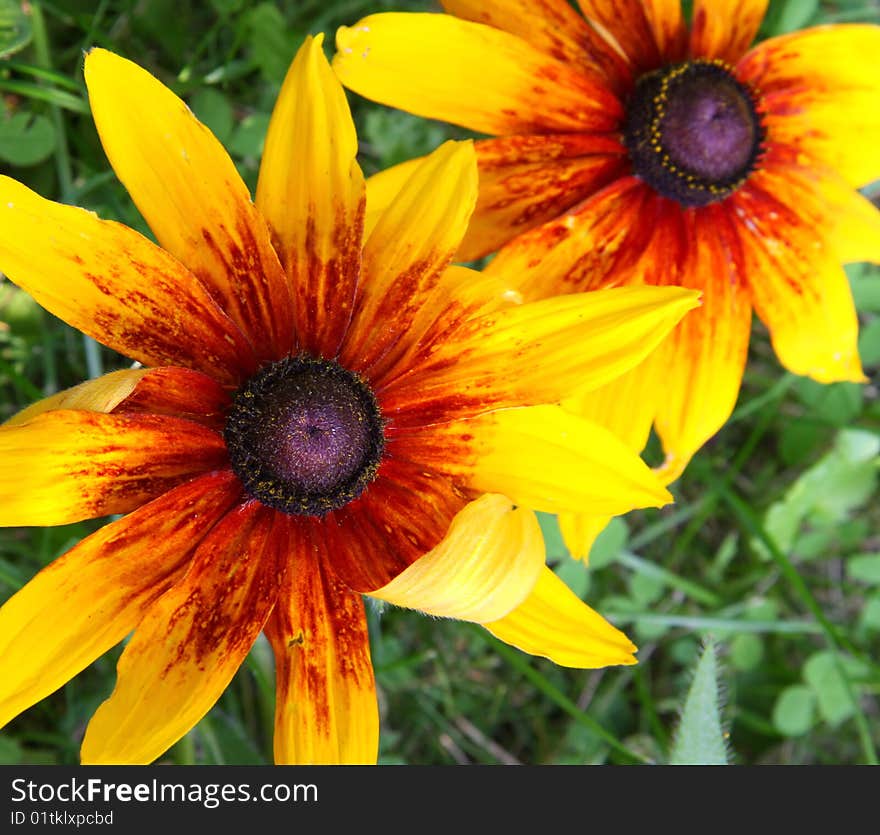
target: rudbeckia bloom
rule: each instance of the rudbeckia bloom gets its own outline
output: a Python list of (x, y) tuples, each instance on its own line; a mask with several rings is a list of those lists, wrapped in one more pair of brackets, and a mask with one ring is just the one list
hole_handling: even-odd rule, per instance
[(195, 725), (218, 699), (262, 630), (274, 651), (276, 675), (275, 760), (281, 763), (374, 762), (380, 725), (362, 595), (437, 615), (475, 621), (515, 646), (575, 667), (633, 663), (629, 639), (576, 598), (545, 565), (543, 543), (532, 508), (554, 511), (596, 503), (604, 512), (663, 505), (671, 497), (653, 473), (611, 433), (550, 405), (576, 376), (586, 373), (600, 386), (641, 360), (697, 301), (692, 290), (620, 289), (518, 305), (496, 280), (450, 265), (476, 201), (476, 161), (471, 143), (446, 143), (424, 162), (368, 231), (355, 132), (343, 90), (315, 38), (306, 40), (289, 71), (272, 117), (254, 203), (226, 152), (181, 100), (143, 69), (105, 50), (90, 51), (84, 68), (94, 117), (110, 162), (154, 233), (159, 245), (124, 226), (42, 198), (13, 180), (0, 177), (0, 270), (52, 312), (137, 363), (38, 402), (0, 426), (0, 524), (51, 525), (120, 514), (35, 576), (0, 609), (0, 725), (44, 697), (125, 638), (115, 689), (88, 724), (81, 752), (84, 763), (150, 763)]
[[(677, 479), (695, 452), (723, 425), (735, 405), (744, 371), (754, 311), (768, 329), (777, 357), (788, 370), (823, 382), (864, 380), (857, 350), (857, 318), (842, 262), (880, 259), (880, 215), (856, 190), (880, 175), (880, 27), (859, 24), (819, 27), (766, 40), (751, 48), (768, 0), (695, 0), (689, 25), (677, 0), (579, 0), (580, 13), (565, 0), (441, 0), (449, 14), (378, 14), (338, 31), (334, 68), (346, 86), (370, 99), (497, 137), (477, 141), (481, 196), (458, 257), (466, 261), (499, 250), (485, 272), (507, 277), (526, 299), (625, 284), (674, 285), (702, 290), (703, 306), (685, 319), (645, 364), (601, 392), (574, 396), (566, 406), (609, 425), (635, 449), (643, 449), (653, 423), (665, 449), (664, 479)], [(394, 195), (408, 165), (376, 175), (368, 184), (369, 205), (377, 211)], [(560, 518), (570, 546), (583, 556), (595, 531), (587, 518)]]

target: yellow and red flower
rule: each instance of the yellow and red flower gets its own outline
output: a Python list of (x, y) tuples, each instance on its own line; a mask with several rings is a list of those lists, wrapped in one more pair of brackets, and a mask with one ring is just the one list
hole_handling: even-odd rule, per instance
[(477, 198), (477, 167), (472, 143), (446, 143), (422, 163), (365, 232), (365, 182), (356, 161), (357, 139), (343, 90), (322, 53), (321, 38), (309, 38), (288, 73), (270, 124), (254, 203), (224, 149), (181, 100), (143, 69), (105, 50), (91, 50), (84, 66), (92, 110), (108, 158), (159, 242), (79, 208), (49, 202), (10, 178), (0, 178), (0, 270), (57, 316), (137, 363), (40, 401), (0, 426), (0, 525), (54, 525), (122, 513), (43, 570), (0, 608), (0, 725), (46, 696), (127, 636), (114, 691), (95, 713), (84, 735), (83, 763), (150, 762), (160, 755), (210, 710), (263, 630), (275, 653), (276, 676), (275, 759), (280, 763), (375, 762), (379, 721), (362, 594), (439, 616), (472, 620), (517, 647), (575, 667), (633, 663), (634, 647), (625, 636), (577, 599), (547, 567), (534, 509), (556, 512), (588, 506), (609, 513), (665, 504), (671, 497), (655, 475), (609, 431), (551, 405), (583, 374), (599, 387), (642, 360), (697, 302), (693, 290), (622, 288), (518, 305), (500, 281), (451, 264)]
[[(767, 327), (778, 358), (787, 369), (823, 382), (864, 380), (857, 349), (857, 318), (842, 262), (880, 261), (880, 214), (855, 190), (880, 176), (880, 27), (858, 24), (819, 27), (766, 40), (750, 49), (766, 10), (767, 0), (695, 0), (690, 24), (684, 18), (679, 0), (579, 0), (580, 14), (565, 0), (441, 0), (449, 14), (376, 14), (338, 32), (334, 69), (348, 88), (373, 100), (498, 137), (476, 141), (480, 172), (480, 199), (458, 257), (466, 261), (499, 250), (485, 272), (509, 279), (526, 300), (624, 284), (675, 285), (700, 289), (704, 302), (642, 366), (601, 392), (574, 396), (567, 407), (602, 421), (640, 451), (653, 423), (665, 449), (664, 479), (675, 480), (699, 448), (723, 425), (735, 405), (746, 361), (754, 311)], [(368, 181), (369, 210), (381, 211), (412, 164), (405, 163)], [(589, 519), (561, 518), (569, 545), (583, 555), (594, 528)]]

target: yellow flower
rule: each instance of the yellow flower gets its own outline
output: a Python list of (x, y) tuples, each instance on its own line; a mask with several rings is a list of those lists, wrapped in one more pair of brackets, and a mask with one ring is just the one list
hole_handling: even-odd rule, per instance
[[(378, 14), (338, 31), (334, 69), (349, 89), (380, 102), (499, 137), (477, 141), (481, 196), (458, 257), (465, 260), (499, 250), (485, 272), (507, 278), (527, 300), (623, 284), (677, 285), (702, 290), (703, 303), (641, 367), (597, 393), (578, 393), (566, 407), (604, 423), (640, 451), (653, 423), (667, 452), (663, 473), (667, 483), (680, 475), (695, 452), (725, 423), (737, 400), (747, 356), (753, 310), (768, 328), (778, 358), (788, 370), (822, 381), (864, 381), (857, 350), (857, 318), (842, 263), (861, 260), (880, 262), (880, 215), (856, 190), (880, 175), (880, 27), (865, 25), (824, 26), (767, 40), (750, 49), (768, 0), (695, 0), (690, 27), (684, 22), (679, 0), (579, 0), (580, 14), (565, 0), (442, 0), (448, 14)], [(374, 176), (368, 184), (370, 210), (380, 211), (412, 164)], [(585, 554), (596, 528), (592, 519), (561, 517), (571, 549)]]
[(305, 42), (289, 71), (270, 123), (254, 204), (223, 147), (174, 94), (138, 66), (98, 48), (87, 54), (85, 72), (92, 109), (107, 156), (161, 245), (81, 209), (49, 202), (10, 178), (0, 178), (0, 269), (54, 314), (140, 364), (39, 401), (0, 427), (0, 525), (52, 525), (123, 513), (42, 571), (0, 609), (0, 725), (52, 692), (132, 632), (120, 659), (116, 687), (91, 720), (82, 747), (83, 763), (150, 763), (195, 725), (221, 695), (262, 629), (274, 649), (277, 681), (275, 760), (280, 763), (375, 762), (379, 722), (362, 594), (433, 614), (475, 621), (517, 647), (578, 667), (634, 663), (629, 639), (578, 600), (548, 569), (534, 508), (551, 512), (586, 506), (612, 512), (667, 503), (671, 497), (653, 473), (612, 434), (551, 404), (584, 372), (599, 386), (641, 360), (697, 302), (692, 291), (639, 288), (573, 295), (532, 304), (512, 304), (499, 281), (450, 265), (476, 201), (476, 164), (472, 143), (445, 143), (420, 166), (365, 235), (365, 185), (356, 158), (357, 140), (344, 92), (327, 63), (318, 37)]

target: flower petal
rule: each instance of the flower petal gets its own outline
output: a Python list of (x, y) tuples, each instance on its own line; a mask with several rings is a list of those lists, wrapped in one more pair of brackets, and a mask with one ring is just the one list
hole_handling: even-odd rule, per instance
[(812, 182), (792, 169), (777, 171), (769, 168), (755, 174), (735, 196), (748, 273), (753, 279), (750, 286), (756, 312), (770, 330), (773, 346), (781, 363), (793, 373), (810, 376), (820, 382), (846, 381), (865, 382), (858, 353), (858, 321), (848, 281), (833, 246), (823, 236), (835, 225)]
[(408, 333), (410, 325), (453, 257), (465, 232), (477, 196), (477, 166), (472, 143), (449, 141), (425, 158), (378, 221), (365, 244), (362, 263), (363, 277), (350, 330), (342, 350), (340, 362), (353, 370), (364, 373), (382, 358), (386, 364), (411, 342)]
[(277, 513), (250, 500), (227, 514), (198, 546), (186, 576), (152, 605), (117, 662), (117, 684), (111, 696), (98, 708), (86, 730), (81, 752), (82, 764), (148, 764), (157, 758), (197, 723), (219, 697), (246, 656), (274, 605), (286, 552), (286, 537), (276, 536), (273, 526)]
[(768, 0), (695, 0), (691, 28), (690, 51), (693, 56), (711, 59), (719, 59), (730, 64), (736, 63), (746, 51), (755, 38), (768, 6)]
[(336, 354), (350, 319), (358, 281), (366, 196), (363, 176), (357, 163), (357, 137), (345, 93), (330, 68), (322, 50), (323, 35), (306, 38), (287, 74), (269, 124), (257, 190), (256, 205), (267, 219), (292, 288), (297, 333), (301, 349), (328, 357)]
[[(518, 36), (546, 54), (568, 65), (574, 65), (589, 73), (599, 73), (618, 93), (623, 82), (630, 80), (630, 73), (620, 54), (614, 49), (564, 0), (440, 0), (444, 9), (460, 18), (486, 24)], [(681, 0), (674, 0), (677, 6)]]
[(178, 418), (144, 415), (112, 415), (86, 411), (58, 410), (41, 414), (21, 425), (0, 428), (0, 526), (51, 526), (132, 510), (191, 476), (224, 466), (227, 458), (222, 436), (206, 427)]
[(182, 365), (204, 371), (224, 382), (233, 382), (256, 367), (253, 352), (236, 326), (221, 311), (201, 284), (177, 261), (136, 232), (120, 224), (101, 220), (85, 210), (48, 201), (8, 177), (0, 177), (0, 215), (4, 233), (0, 242), (0, 270), (54, 315), (121, 353), (147, 365)]
[(378, 755), (379, 719), (366, 619), (362, 599), (328, 572), (318, 544), (303, 538), (306, 531), (294, 526), (291, 563), (265, 631), (274, 649), (276, 665), (276, 686), (274, 756), (276, 764), (375, 764)]
[(395, 605), (419, 610), (434, 615), (478, 622), (498, 620), (520, 604), (532, 590), (544, 565), (545, 551), (540, 527), (533, 513), (523, 508), (516, 508), (506, 496), (486, 494), (465, 506), (452, 521), (448, 533), (437, 546), (387, 584), (370, 595)]
[(182, 261), (210, 291), (212, 296), (249, 339), (260, 359), (274, 358), (292, 345), (290, 297), (283, 273), (270, 241), (267, 225), (252, 204), (248, 190), (223, 146), (174, 93), (138, 65), (103, 49), (93, 49), (86, 54), (84, 73), (95, 123), (110, 163), (153, 231), (161, 246)]
[(602, 386), (638, 363), (662, 340), (682, 317), (698, 303), (698, 293), (681, 288), (630, 287), (561, 296), (503, 309), (470, 320), (442, 343), (423, 347), (420, 361), (413, 369), (380, 392), (383, 413), (399, 427), (418, 426), (472, 416), (495, 408), (556, 402), (575, 388)]
[(119, 520), (108, 524), (42, 570), (0, 609), (0, 655), (3, 659), (3, 674), (0, 678), (0, 726), (58, 688), (121, 640), (135, 627), (153, 602), (181, 577), (193, 550), (209, 530), (240, 495), (240, 486), (230, 471), (205, 474), (174, 489)]
[(737, 76), (760, 91), (762, 107), (770, 141), (793, 146), (815, 161), (839, 171), (852, 185), (860, 187), (880, 178), (880, 157), (876, 150), (880, 143), (880, 112), (876, 105), (880, 90), (880, 66), (875, 59), (880, 49), (880, 27), (862, 24), (817, 27), (769, 39), (749, 51), (736, 68)]
[(416, 432), (388, 432), (389, 454), (423, 464), (454, 477), (466, 488), (507, 495), (518, 505), (550, 513), (586, 511), (599, 514), (624, 513), (636, 507), (660, 507), (672, 501), (672, 497), (638, 455), (602, 426), (565, 411), (560, 406), (545, 405), (494, 411), (472, 419), (439, 424)]
[(546, 657), (562, 666), (589, 669), (615, 665), (629, 665), (637, 662), (633, 655), (636, 648), (625, 635), (581, 601), (549, 568), (545, 567), (529, 597), (518, 607), (501, 619), (484, 625), (497, 638), (525, 652)]
[(557, 518), (561, 536), (572, 558), (587, 563), (592, 548), (597, 538), (607, 526), (614, 516), (608, 515), (597, 516), (581, 513), (560, 513)]
[(321, 543), (334, 574), (352, 590), (369, 593), (386, 585), (401, 572), (436, 546), (446, 536), (453, 518), (466, 504), (467, 498), (446, 478), (419, 464), (386, 456), (376, 479), (359, 499), (319, 520), (311, 520), (311, 525), (319, 527), (320, 533), (312, 533), (313, 541)]
[(445, 120), (483, 133), (498, 134), (613, 130), (622, 113), (620, 102), (608, 89), (575, 68), (547, 55), (515, 35), (443, 14), (386, 13), (367, 16), (351, 27), (342, 27), (336, 32), (337, 51), (332, 64), (345, 86), (363, 96), (425, 117)]

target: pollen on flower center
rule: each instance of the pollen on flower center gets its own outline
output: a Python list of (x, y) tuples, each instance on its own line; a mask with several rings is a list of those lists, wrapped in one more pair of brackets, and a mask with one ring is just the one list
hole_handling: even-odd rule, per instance
[(662, 195), (689, 207), (705, 205), (727, 197), (743, 184), (759, 161), (764, 133), (752, 91), (736, 79), (729, 68), (720, 61), (697, 60), (654, 71), (640, 78), (627, 105), (624, 139), (635, 173)]
[(343, 506), (359, 496), (376, 475), (384, 447), (383, 419), (375, 395), (360, 377), (332, 361), (301, 354), (266, 365), (237, 392), (223, 431), (233, 469), (249, 494), (266, 505), (290, 514), (319, 516)]

